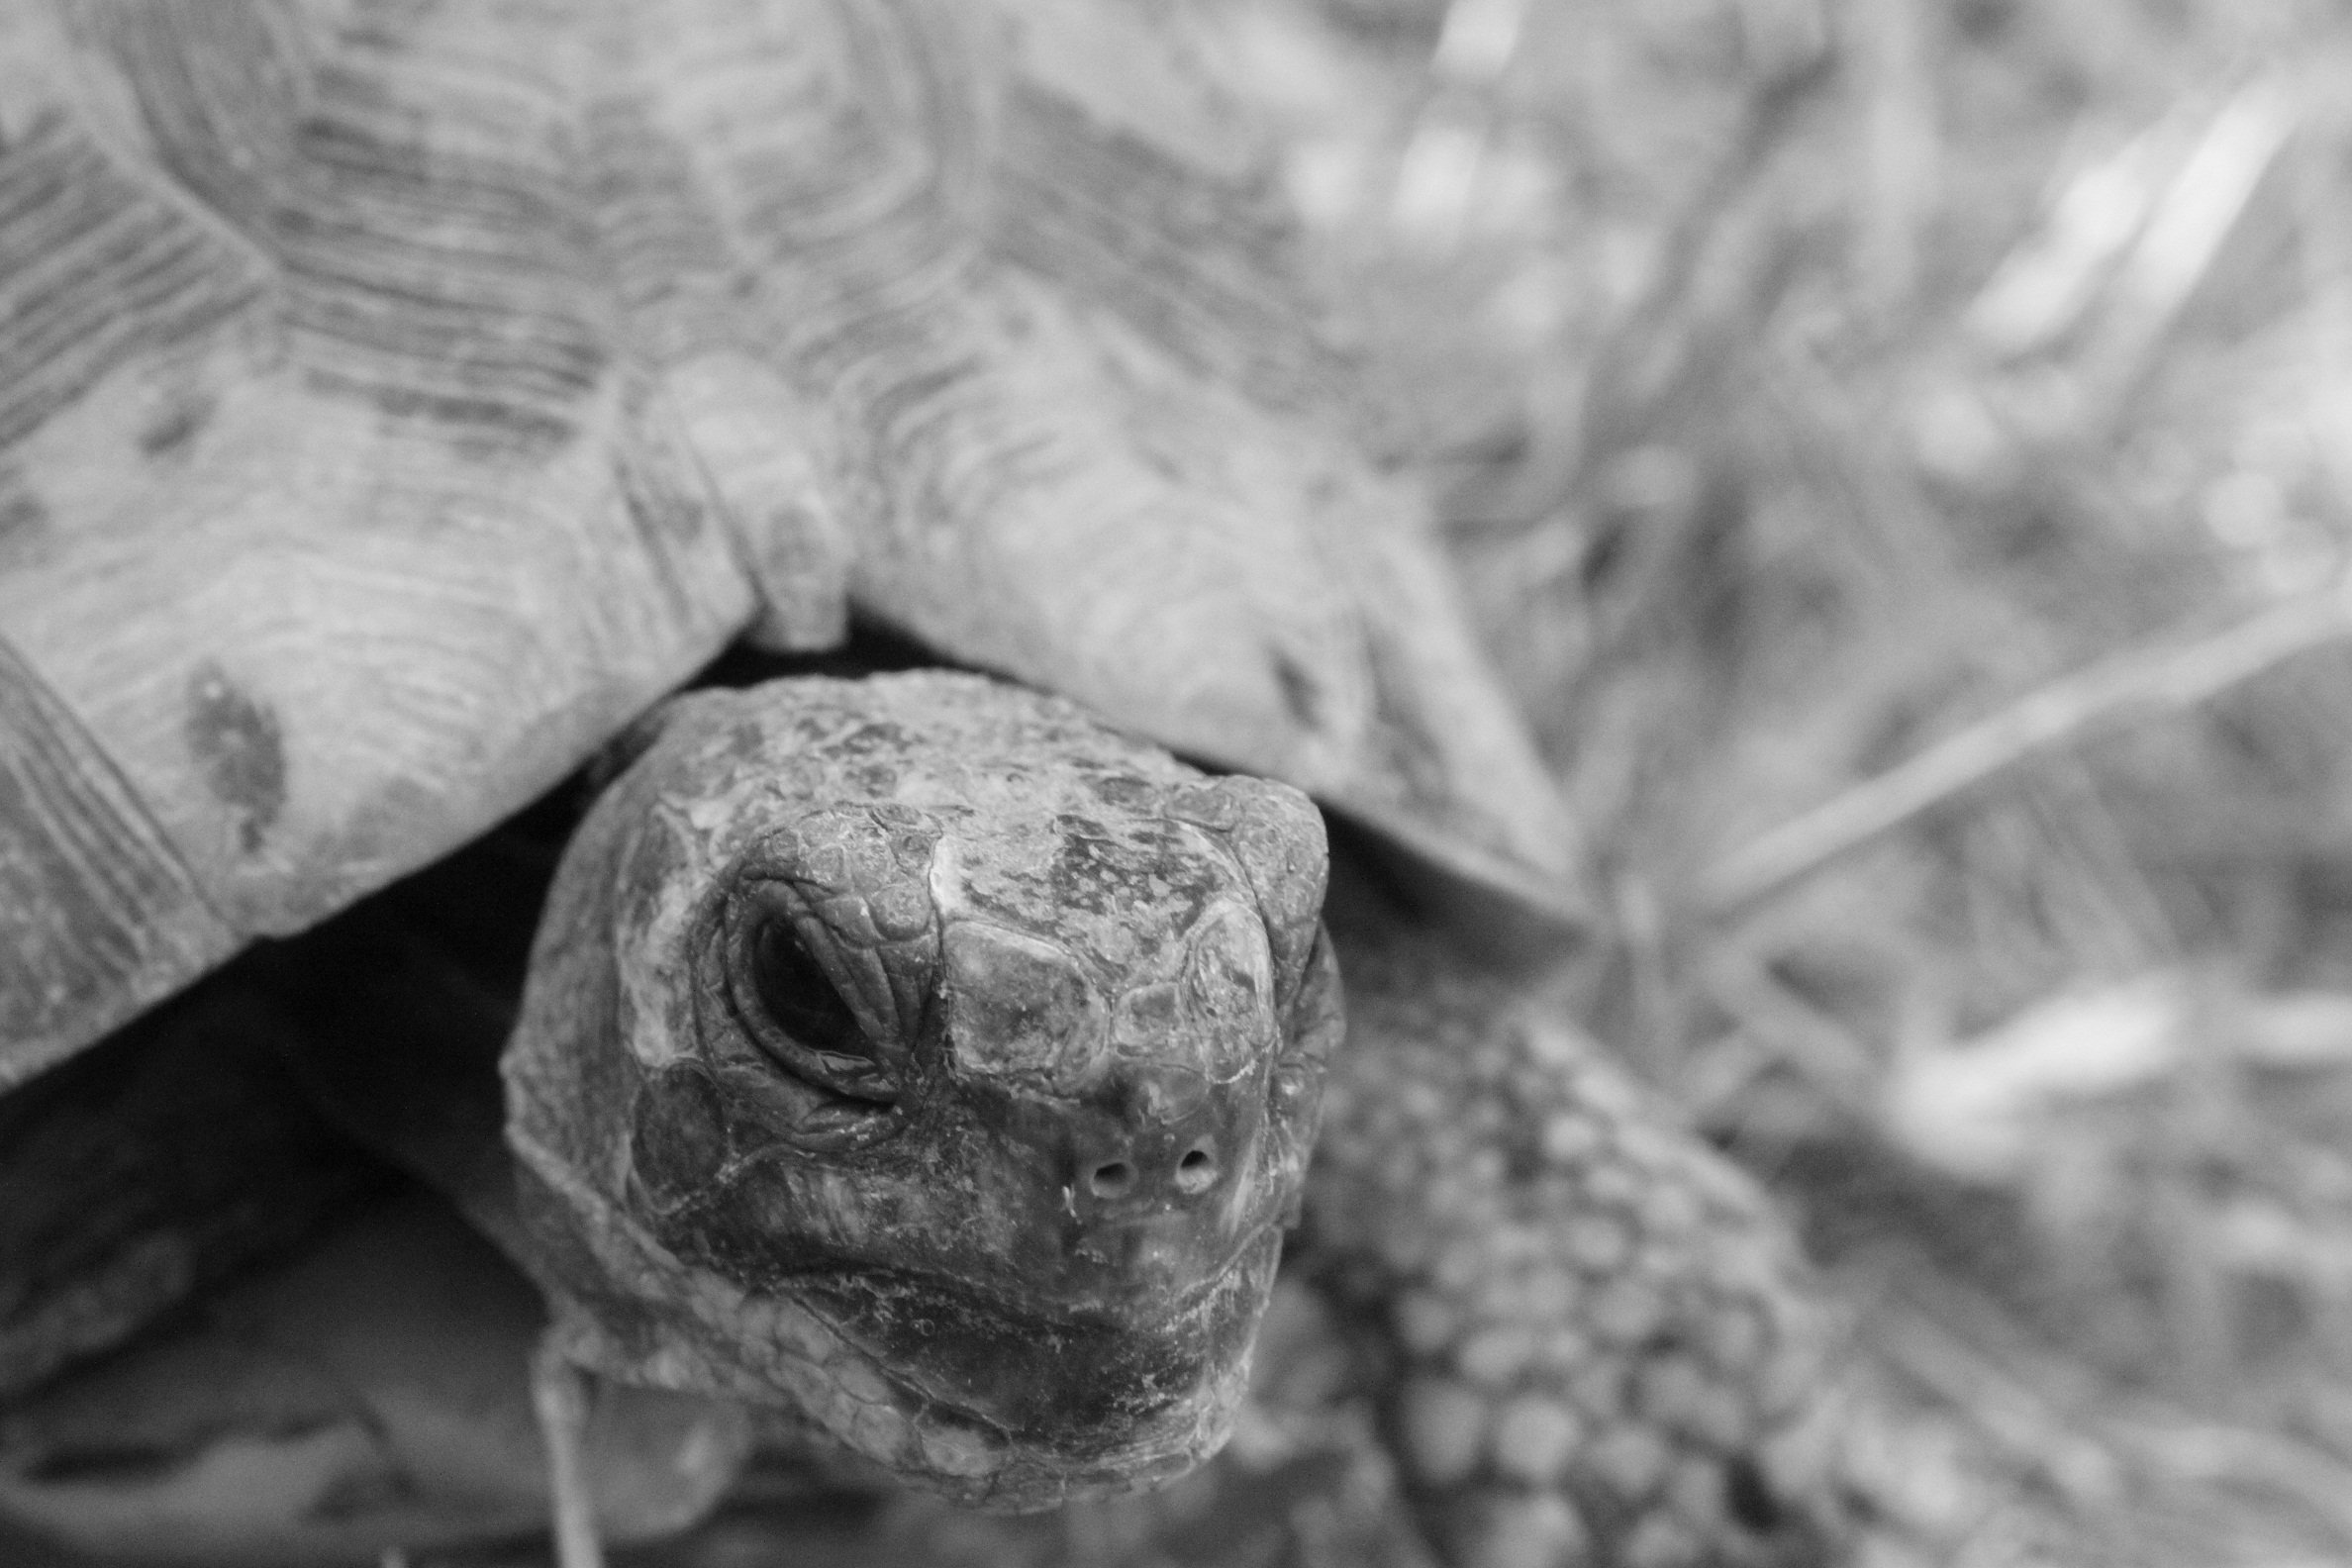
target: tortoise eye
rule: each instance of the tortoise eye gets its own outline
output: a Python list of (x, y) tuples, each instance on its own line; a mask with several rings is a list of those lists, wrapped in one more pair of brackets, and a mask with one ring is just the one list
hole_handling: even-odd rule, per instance
[(749, 951), (751, 988), (766, 1028), (754, 1031), (765, 1050), (781, 1066), (821, 1088), (848, 1098), (886, 1102), (897, 1098), (897, 1082), (855, 1014), (789, 919), (778, 917), (760, 923)]

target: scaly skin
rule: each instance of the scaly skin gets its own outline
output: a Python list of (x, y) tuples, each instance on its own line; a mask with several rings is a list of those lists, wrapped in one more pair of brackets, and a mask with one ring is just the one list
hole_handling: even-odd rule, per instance
[(1300, 1261), (1366, 1330), (1384, 1374), (1384, 1421), (1424, 1521), (1454, 1563), (1502, 1568), (1685, 1568), (1698, 1564), (1817, 1563), (1835, 1558), (1825, 1480), (1811, 1452), (1824, 1415), (1822, 1339), (1790, 1239), (1750, 1180), (1674, 1125), (1670, 1114), (1565, 1020), (1548, 1016), (1520, 985), (1485, 974), (1400, 917), (1335, 902), (1329, 918), (1348, 995), (1349, 1032), (1328, 1084), (1325, 1127), (1311, 1170)]

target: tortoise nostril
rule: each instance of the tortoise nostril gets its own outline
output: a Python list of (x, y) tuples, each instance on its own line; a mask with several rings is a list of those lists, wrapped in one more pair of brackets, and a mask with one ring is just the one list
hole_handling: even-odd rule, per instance
[(1188, 1195), (1195, 1195), (1205, 1190), (1217, 1180), (1218, 1168), (1214, 1155), (1206, 1144), (1196, 1144), (1183, 1155), (1178, 1164), (1175, 1181), (1179, 1190)]
[(1150, 1154), (1140, 1160), (1126, 1157), (1102, 1160), (1084, 1169), (1083, 1188), (1088, 1197), (1099, 1202), (1115, 1202), (1139, 1195), (1164, 1200), (1172, 1196), (1185, 1199), (1195, 1198), (1212, 1189), (1221, 1177), (1214, 1141), (1204, 1137), (1193, 1142), (1170, 1166), (1163, 1154)]

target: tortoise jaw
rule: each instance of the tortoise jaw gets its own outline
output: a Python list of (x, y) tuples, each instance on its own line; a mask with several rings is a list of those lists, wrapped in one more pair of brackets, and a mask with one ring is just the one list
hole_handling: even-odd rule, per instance
[(1085, 1314), (1055, 1319), (1011, 1309), (954, 1284), (864, 1269), (800, 1275), (790, 1289), (791, 1301), (827, 1326), (835, 1349), (827, 1366), (844, 1398), (813, 1413), (843, 1442), (912, 1482), (970, 1506), (1017, 1513), (1172, 1480), (1216, 1451), (1228, 1435), (1244, 1387), (1250, 1345), (1267, 1300), (1280, 1250), (1280, 1231), (1270, 1225), (1246, 1239), (1221, 1271), (1156, 1313)]
[[(1282, 1233), (1270, 1223), (1248, 1235), (1225, 1270), (1157, 1316), (1131, 1315), (1111, 1323), (1046, 1319), (1010, 1309), (954, 1280), (875, 1277), (854, 1265), (803, 1270), (750, 1289), (706, 1261), (679, 1256), (565, 1168), (563, 1161), (526, 1135), (516, 1137), (521, 1221), (541, 1233), (567, 1236), (562, 1249), (594, 1268), (583, 1291), (568, 1276), (550, 1280), (551, 1343), (567, 1360), (622, 1382), (712, 1395), (789, 1412), (801, 1423), (908, 1483), (989, 1512), (1028, 1512), (1171, 1481), (1215, 1453), (1228, 1436), (1246, 1386), (1250, 1345), (1270, 1295)], [(950, 1317), (961, 1332), (931, 1338), (926, 1323), (889, 1315), (929, 1307)], [(1093, 1403), (1079, 1406), (1021, 1390), (1023, 1369), (1064, 1393), (1084, 1389)], [(661, 1279), (658, 1302), (637, 1299), (601, 1281)], [(1095, 1354), (1056, 1357), (1055, 1331), (1086, 1341)]]

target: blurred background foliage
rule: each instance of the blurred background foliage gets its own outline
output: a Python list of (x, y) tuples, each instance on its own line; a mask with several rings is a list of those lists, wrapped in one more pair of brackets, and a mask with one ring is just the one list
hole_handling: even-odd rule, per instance
[(1579, 1015), (1789, 1201), (1854, 1335), (1857, 1390), (1846, 1439), (1875, 1511), (1870, 1560), (1893, 1564), (2352, 1562), (2352, 6), (2273, 0), (1192, 0), (1231, 82), (1273, 120), (1283, 172), (1388, 383), (1383, 425), (1396, 461), (1426, 476), (1478, 619), (1589, 830), (1603, 919), (1573, 977)]

